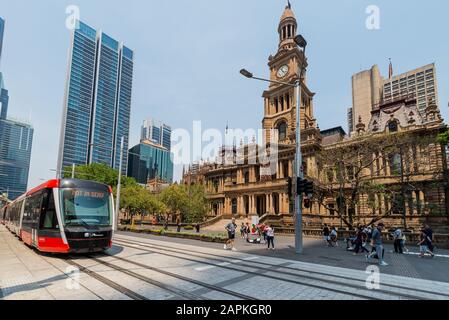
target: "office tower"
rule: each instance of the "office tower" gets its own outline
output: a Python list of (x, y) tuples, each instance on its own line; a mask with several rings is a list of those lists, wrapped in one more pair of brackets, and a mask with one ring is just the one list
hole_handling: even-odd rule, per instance
[(27, 191), (29, 171), (34, 130), (30, 124), (10, 119), (0, 119), (0, 193), (7, 193), (9, 197), (12, 201)]
[(101, 31), (97, 31), (84, 23), (79, 21), (79, 28), (72, 31), (71, 43), (61, 132), (58, 162), (59, 171), (73, 164), (78, 165), (96, 163), (104, 163), (115, 169), (119, 168), (121, 138), (124, 137), (124, 147), (122, 167), (122, 175), (127, 173), (129, 132), (134, 56), (133, 51)]
[(355, 129), (355, 125), (359, 122), (359, 118), (365, 124), (367, 125), (371, 119), (371, 112), (374, 106), (380, 103), (382, 78), (378, 66), (374, 65), (371, 69), (360, 72), (352, 76), (352, 92), (353, 98), (352, 115), (353, 117), (352, 122), (354, 126), (353, 129)]
[(370, 70), (366, 70), (353, 75), (352, 80), (353, 100), (352, 121), (353, 125), (357, 125), (360, 119), (363, 124), (368, 125), (371, 118), (371, 112), (378, 109), (379, 105), (403, 99), (416, 99), (419, 112), (425, 117), (425, 110), (432, 102), (439, 106), (438, 98), (436, 72), (435, 64), (431, 64), (394, 76), (392, 66), (390, 63), (389, 74), (389, 78), (383, 78), (377, 65), (373, 66)]
[(171, 135), (172, 131), (171, 127), (167, 126), (168, 125), (163, 125), (162, 128), (162, 140), (161, 142), (162, 146), (163, 146), (170, 151), (171, 151)]
[(0, 17), (0, 63), (1, 61), (3, 45), (3, 41), (5, 25), (5, 20)]
[[(5, 88), (5, 86), (2, 72), (0, 70), (0, 119), (6, 119), (7, 115), (8, 102), (9, 100), (8, 92)], [(1, 61), (3, 45), (3, 41), (5, 25), (5, 20), (0, 17), (0, 64), (1, 66)]]
[(8, 90), (6, 90), (4, 86), (3, 75), (1, 71), (0, 74), (0, 119), (6, 119), (7, 117), (8, 109), (9, 97)]
[(144, 121), (142, 128), (141, 140), (148, 140), (156, 144), (161, 145), (168, 150), (171, 151), (171, 135), (172, 131), (171, 127), (161, 122), (151, 118)]
[[(3, 75), (0, 71), (0, 151), (0, 194), (6, 194), (12, 201), (27, 191), (27, 187), (31, 155), (33, 135), (34, 131), (31, 125), (26, 123), (8, 118), (8, 109), (9, 97), (4, 82)], [(0, 18), (0, 58), (1, 56), (3, 35), (4, 33), (4, 20)]]
[(405, 97), (416, 98), (418, 109), (422, 115), (425, 115), (425, 110), (429, 105), (430, 102), (434, 101), (438, 107), (439, 105), (438, 101), (437, 82), (435, 64), (431, 64), (406, 72), (383, 81), (383, 97), (384, 103)]
[(130, 151), (128, 167), (128, 176), (135, 178), (138, 183), (146, 185), (149, 181), (154, 180), (163, 181), (167, 183), (173, 183), (173, 175), (174, 167), (170, 151), (164, 147), (149, 140), (142, 140), (141, 143), (133, 147)]

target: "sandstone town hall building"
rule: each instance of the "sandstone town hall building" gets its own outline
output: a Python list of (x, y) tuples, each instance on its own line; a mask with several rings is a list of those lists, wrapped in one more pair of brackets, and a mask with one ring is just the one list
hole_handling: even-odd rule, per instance
[[(431, 64), (403, 74), (383, 79), (377, 66), (353, 76), (353, 106), (348, 112), (348, 125), (350, 132), (346, 133), (342, 127), (320, 130), (314, 115), (314, 91), (307, 84), (307, 71), (303, 73), (301, 104), (301, 138), (304, 176), (315, 182), (315, 194), (303, 204), (304, 224), (318, 226), (324, 223), (337, 226), (343, 225), (343, 221), (358, 224), (368, 223), (377, 217), (391, 225), (401, 225), (405, 220), (410, 228), (424, 222), (447, 225), (449, 212), (448, 171), (446, 147), (437, 142), (437, 135), (447, 129), (439, 112), (436, 72), (435, 64)], [(289, 180), (294, 176), (297, 100), (295, 89), (286, 85), (271, 83), (263, 94), (264, 117), (262, 123), (266, 133), (265, 141), (270, 142), (270, 130), (276, 130), (278, 138), (278, 159), (275, 172), (267, 175), (262, 165), (253, 159), (256, 155), (251, 144), (223, 148), (223, 152), (230, 151), (237, 157), (245, 157), (239, 164), (205, 163), (193, 165), (183, 173), (183, 184), (199, 183), (205, 186), (210, 204), (210, 217), (258, 217), (263, 221), (281, 227), (293, 226), (294, 200)], [(268, 57), (270, 79), (294, 84), (300, 76), (300, 66), (308, 67), (306, 54), (293, 41), (300, 27), (289, 4), (283, 12), (278, 28), (279, 42), (277, 53)], [(357, 152), (354, 157), (350, 152)]]

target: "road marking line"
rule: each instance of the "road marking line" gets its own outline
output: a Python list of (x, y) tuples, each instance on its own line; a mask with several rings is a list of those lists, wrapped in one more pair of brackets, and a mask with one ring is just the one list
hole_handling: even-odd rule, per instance
[(244, 261), (248, 261), (255, 260), (259, 259), (259, 257), (250, 257), (246, 258), (241, 260), (236, 260), (229, 262), (218, 263), (217, 265), (210, 265), (202, 267), (195, 268), (195, 271), (203, 271), (211, 269), (222, 266), (228, 266), (233, 264), (237, 264), (242, 262), (242, 260)]
[[(447, 255), (435, 254), (435, 257), (449, 258), (449, 255)], [(420, 255), (420, 253), (410, 252), (404, 252), (404, 254), (409, 255)], [(428, 256), (427, 254), (426, 256)]]

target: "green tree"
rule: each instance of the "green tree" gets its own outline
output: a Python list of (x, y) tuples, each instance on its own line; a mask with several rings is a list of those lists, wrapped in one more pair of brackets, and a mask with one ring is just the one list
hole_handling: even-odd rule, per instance
[(447, 132), (441, 133), (438, 137), (438, 142), (445, 145), (449, 145), (449, 130), (445, 131)]
[(194, 185), (188, 186), (175, 184), (171, 186), (163, 191), (160, 198), (170, 213), (175, 214), (181, 214), (181, 222), (194, 223), (203, 222), (208, 210), (208, 204), (204, 187), (200, 185)]
[[(118, 171), (104, 164), (92, 164), (88, 165), (81, 165), (75, 167), (75, 178), (77, 179), (93, 181), (106, 184), (110, 186), (117, 186), (118, 182)], [(122, 176), (121, 183), (123, 187), (130, 186), (134, 186), (138, 185), (134, 178)], [(72, 168), (67, 166), (64, 170), (64, 178), (71, 178), (72, 174)]]
[(167, 208), (169, 212), (168, 213), (176, 214), (180, 213), (182, 216), (185, 212), (189, 201), (187, 193), (185, 191), (185, 187), (180, 185), (174, 184), (163, 191), (160, 198)]
[(154, 216), (158, 216), (163, 215), (166, 213), (167, 209), (165, 205), (159, 198), (155, 196), (150, 194), (149, 198), (148, 199), (148, 207), (147, 209), (148, 213)]
[(185, 186), (189, 201), (188, 202), (187, 211), (185, 215), (186, 222), (191, 223), (198, 223), (204, 221), (208, 211), (209, 206), (206, 197), (206, 192), (204, 186), (200, 185), (194, 185), (190, 186)]

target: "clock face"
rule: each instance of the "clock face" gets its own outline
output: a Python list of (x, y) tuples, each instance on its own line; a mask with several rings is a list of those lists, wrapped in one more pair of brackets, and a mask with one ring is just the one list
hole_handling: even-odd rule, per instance
[(277, 75), (280, 79), (281, 78), (285, 77), (288, 73), (289, 69), (288, 65), (284, 65), (280, 67), (277, 73)]

